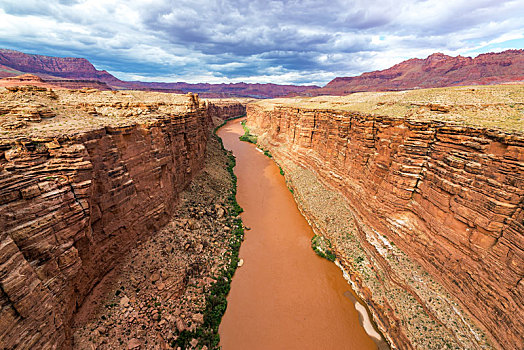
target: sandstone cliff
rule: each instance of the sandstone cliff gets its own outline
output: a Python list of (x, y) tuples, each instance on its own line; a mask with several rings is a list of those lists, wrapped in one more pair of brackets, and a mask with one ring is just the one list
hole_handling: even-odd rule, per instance
[(255, 101), (254, 99), (207, 99), (208, 107), (207, 109), (210, 116), (223, 120), (247, 114), (246, 113), (246, 107), (247, 103)]
[[(248, 125), (258, 136), (262, 146), (268, 148), (285, 171), (300, 207), (315, 229), (333, 242), (340, 263), (350, 274), (356, 288), (374, 313), (376, 322), (392, 344), (400, 348), (485, 348), (491, 346), (515, 349), (523, 347), (524, 261), (524, 138), (523, 134), (524, 88), (520, 86), (501, 86), (374, 94), (357, 94), (343, 98), (282, 99), (249, 104), (247, 108)], [(500, 124), (483, 119), (490, 116)]]
[(13, 68), (19, 71), (31, 73), (42, 73), (65, 78), (98, 78), (98, 72), (92, 64), (87, 60), (83, 58), (61, 57), (54, 57), (38, 55), (31, 55), (13, 50), (5, 50), (3, 48), (0, 52), (0, 64)]
[(202, 165), (211, 117), (195, 95), (181, 96), (152, 93), (134, 93), (79, 91), (53, 91), (42, 88), (26, 88), (1, 91), (0, 166), (0, 343), (2, 348), (44, 349), (69, 347), (71, 337), (71, 322), (74, 314), (91, 290), (118, 261), (120, 256), (136, 244), (137, 239), (151, 234), (165, 224), (173, 213), (179, 193)]
[(289, 96), (345, 95), (353, 92), (370, 91), (385, 91), (465, 85), (495, 84), (524, 81), (524, 50), (509, 50), (498, 53), (490, 53), (482, 54), (474, 58), (461, 56), (453, 57), (438, 53), (433, 54), (424, 59), (412, 59), (404, 61), (385, 70), (368, 72), (356, 77), (337, 77), (324, 87), (269, 84), (251, 84), (245, 83), (223, 84), (213, 84), (203, 83), (193, 84), (182, 82), (171, 83), (157, 82), (123, 81), (103, 70), (98, 70), (85, 58), (57, 57), (27, 54), (13, 50), (0, 49), (0, 77), (10, 77), (26, 73), (36, 74), (51, 84), (65, 88), (94, 87), (89, 85), (88, 81), (96, 81), (100, 89), (111, 89), (120, 90), (124, 89), (181, 93), (191, 92), (198, 93), (203, 97), (214, 98), (245, 97), (250, 98), (271, 98)]
[(310, 92), (315, 95), (343, 95), (355, 92), (368, 91), (385, 91), (465, 85), (499, 84), (505, 82), (524, 81), (524, 50), (508, 50), (503, 52), (482, 54), (474, 58), (461, 56), (453, 57), (438, 53), (433, 54), (424, 59), (412, 59), (404, 61), (385, 70), (368, 72), (356, 77), (340, 77), (336, 78), (320, 89)]

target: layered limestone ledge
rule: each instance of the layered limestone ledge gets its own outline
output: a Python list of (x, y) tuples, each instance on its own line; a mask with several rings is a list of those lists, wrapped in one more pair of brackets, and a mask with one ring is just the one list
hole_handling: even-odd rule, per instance
[(68, 348), (71, 344), (71, 323), (74, 315), (90, 292), (138, 240), (158, 230), (168, 221), (173, 213), (179, 194), (202, 166), (211, 122), (206, 106), (195, 95), (179, 96), (167, 94), (135, 92), (57, 91), (42, 88), (1, 90), (0, 141), (0, 343), (2, 348), (39, 349)]
[[(264, 148), (269, 149), (278, 163), (283, 167), (299, 205), (317, 231), (332, 241), (341, 265), (351, 276), (357, 291), (370, 307), (377, 324), (393, 346), (400, 348), (453, 348), (457, 349), (522, 348), (523, 314), (524, 236), (523, 216), (524, 172), (524, 138), (521, 132), (522, 116), (512, 114), (515, 107), (522, 106), (524, 91), (523, 87), (505, 86), (423, 90), (399, 93), (365, 93), (338, 98), (332, 97), (268, 100), (247, 105), (248, 125)], [(499, 110), (494, 117), (503, 120), (505, 111), (510, 110), (509, 116), (499, 128), (485, 127), (490, 121), (475, 118), (475, 111)], [(419, 120), (416, 113), (402, 116), (402, 111), (415, 102), (423, 115)], [(452, 114), (467, 108), (469, 112), (454, 124)], [(498, 107), (478, 103), (487, 95)]]

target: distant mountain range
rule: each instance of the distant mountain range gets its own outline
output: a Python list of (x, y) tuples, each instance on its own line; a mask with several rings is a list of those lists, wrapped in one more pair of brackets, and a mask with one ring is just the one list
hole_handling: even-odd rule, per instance
[[(438, 53), (433, 54), (425, 59), (412, 59), (404, 61), (388, 69), (366, 73), (355, 77), (337, 77), (324, 87), (268, 84), (249, 84), (245, 83), (225, 84), (191, 84), (182, 82), (172, 83), (165, 83), (130, 81), (122, 81), (104, 70), (98, 70), (85, 58), (56, 57), (28, 54), (12, 50), (0, 49), (0, 78), (12, 77), (30, 73), (38, 76), (42, 80), (38, 83), (51, 86), (76, 88), (83, 87), (111, 90), (116, 89), (129, 89), (180, 93), (193, 92), (198, 93), (205, 97), (243, 97), (268, 98), (303, 95), (341, 95), (363, 91), (384, 91), (464, 85), (482, 85), (524, 81), (524, 50), (508, 50), (503, 52), (482, 54), (474, 58), (461, 56), (453, 57)], [(16, 79), (10, 78), (7, 84), (16, 84)], [(26, 77), (20, 81), (28, 81)]]
[[(104, 70), (98, 70), (85, 58), (56, 57), (28, 54), (12, 50), (0, 49), (0, 78), (11, 77), (29, 73), (39, 76), (43, 83), (56, 86), (65, 87), (77, 88), (81, 85), (88, 88), (107, 89), (127, 89), (183, 93), (190, 92), (199, 93), (204, 97), (238, 97), (271, 98), (285, 96), (291, 94), (303, 94), (310, 90), (320, 88), (316, 86), (302, 86), (290, 85), (237, 83), (233, 84), (191, 84), (183, 82), (171, 83), (128, 81), (122, 81)], [(15, 82), (11, 78), (11, 83)]]
[(486, 85), (510, 82), (524, 81), (524, 50), (508, 50), (498, 53), (490, 53), (482, 54), (474, 58), (460, 56), (454, 57), (438, 53), (433, 54), (425, 59), (409, 59), (385, 70), (369, 72), (355, 77), (342, 77), (336, 78), (323, 87), (312, 92), (316, 95), (343, 95), (356, 92), (367, 91), (390, 91), (465, 85)]

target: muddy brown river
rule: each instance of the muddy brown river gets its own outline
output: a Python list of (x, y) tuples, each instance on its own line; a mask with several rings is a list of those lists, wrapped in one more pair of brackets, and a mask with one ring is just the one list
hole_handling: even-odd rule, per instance
[(233, 151), (237, 161), (234, 171), (238, 178), (237, 201), (244, 208), (243, 223), (252, 230), (246, 230), (245, 239), (240, 250), (240, 257), (245, 263), (237, 270), (232, 282), (227, 308), (219, 330), (223, 350), (243, 349), (377, 349), (376, 345), (359, 322), (359, 315), (352, 300), (343, 294), (351, 290), (341, 271), (335, 264), (317, 256), (312, 250), (310, 241), (313, 236), (313, 231), (299, 211), (276, 164), (253, 145), (237, 139), (243, 132), (239, 119), (229, 122), (218, 131), (226, 149)]

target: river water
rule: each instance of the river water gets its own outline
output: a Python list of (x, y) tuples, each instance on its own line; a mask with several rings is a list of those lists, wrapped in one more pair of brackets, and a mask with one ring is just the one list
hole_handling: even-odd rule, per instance
[(242, 217), (244, 224), (252, 230), (246, 230), (245, 239), (240, 249), (240, 257), (245, 263), (236, 271), (228, 298), (228, 306), (219, 329), (223, 350), (243, 349), (353, 349), (364, 350), (378, 348), (359, 323), (359, 315), (351, 299), (347, 297), (350, 287), (335, 264), (317, 256), (311, 247), (312, 230), (298, 209), (276, 164), (252, 145), (237, 138), (244, 133), (239, 120), (229, 122), (218, 131), (226, 149), (233, 151), (238, 163), (234, 170), (238, 178), (237, 201), (244, 210)]

